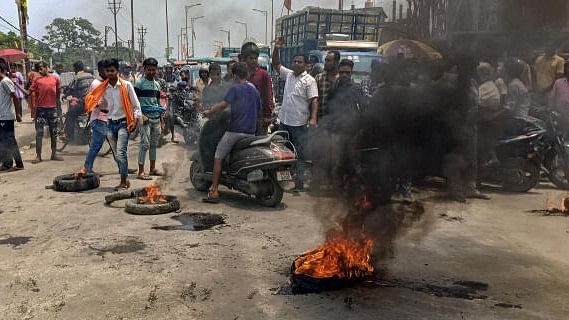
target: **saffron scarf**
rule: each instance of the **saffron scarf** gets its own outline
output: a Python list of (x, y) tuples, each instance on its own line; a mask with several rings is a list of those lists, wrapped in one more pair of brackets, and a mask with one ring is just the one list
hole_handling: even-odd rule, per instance
[[(136, 127), (136, 123), (135, 119), (132, 105), (130, 99), (128, 89), (126, 83), (123, 79), (119, 77), (120, 84), (119, 88), (121, 97), (121, 101), (125, 115), (126, 115), (127, 125), (129, 132), (133, 132)], [(89, 113), (93, 111), (97, 106), (100, 102), (104, 95), (106, 90), (109, 83), (109, 79), (105, 80), (95, 88), (86, 95), (85, 100), (85, 112)]]

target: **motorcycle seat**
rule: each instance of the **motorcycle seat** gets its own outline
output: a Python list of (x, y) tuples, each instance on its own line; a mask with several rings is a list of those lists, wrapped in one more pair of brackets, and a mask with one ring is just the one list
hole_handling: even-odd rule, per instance
[(273, 136), (272, 135), (268, 135), (266, 136), (260, 136), (250, 137), (244, 138), (238, 141), (233, 148), (233, 150), (242, 150), (248, 148), (252, 146), (257, 146), (261, 145), (264, 146), (269, 145), (272, 140)]

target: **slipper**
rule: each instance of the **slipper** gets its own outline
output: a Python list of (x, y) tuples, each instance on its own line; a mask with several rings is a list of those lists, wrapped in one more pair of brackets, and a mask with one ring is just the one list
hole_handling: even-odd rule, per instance
[(128, 190), (131, 186), (130, 181), (127, 181), (126, 185), (123, 185), (121, 184), (115, 187), (114, 188), (115, 191), (119, 191)]
[(151, 177), (145, 174), (140, 174), (142, 175), (138, 175), (136, 179), (141, 180), (149, 181), (150, 180), (154, 180)]
[(157, 170), (152, 170), (154, 171), (150, 171), (149, 175), (152, 176), (162, 176), (164, 175)]
[(219, 202), (219, 197), (217, 198), (209, 197), (209, 196), (207, 197), (202, 199), (202, 202), (207, 203), (214, 204), (218, 204)]

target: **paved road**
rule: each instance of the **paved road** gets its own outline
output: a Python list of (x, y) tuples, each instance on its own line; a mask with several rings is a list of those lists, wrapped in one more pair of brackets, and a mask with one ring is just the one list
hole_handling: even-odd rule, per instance
[[(44, 189), (54, 176), (80, 168), (86, 147), (72, 146), (65, 155), (65, 162), (45, 162), (34, 166), (26, 161), (26, 170), (0, 175), (0, 312), (2, 319), (344, 319), (565, 319), (569, 311), (569, 224), (567, 217), (545, 216), (527, 211), (546, 207), (546, 201), (556, 200), (565, 194), (546, 184), (525, 195), (506, 195), (489, 190), (492, 201), (474, 201), (466, 205), (445, 202), (436, 186), (430, 185), (417, 194), (427, 210), (421, 219), (399, 236), (393, 251), (376, 263), (385, 271), (381, 282), (323, 294), (295, 295), (276, 294), (287, 282), (291, 262), (299, 254), (320, 244), (333, 219), (345, 212), (335, 198), (285, 195), (284, 206), (277, 209), (260, 208), (253, 200), (232, 192), (223, 192), (224, 203), (206, 206), (187, 180), (191, 152), (180, 145), (165, 145), (159, 152), (159, 162), (168, 164), (170, 175), (165, 184), (166, 192), (180, 197), (183, 213), (205, 212), (224, 215), (227, 224), (203, 231), (157, 230), (151, 227), (179, 225), (172, 214), (157, 216), (134, 216), (124, 213), (121, 203), (105, 207), (103, 199), (117, 182), (116, 167), (111, 159), (99, 158), (94, 169), (105, 174), (98, 190), (74, 194), (63, 194)], [(381, 209), (368, 220), (375, 235), (389, 234), (380, 228), (397, 212), (413, 210), (409, 207), (399, 205)], [(23, 148), (24, 160), (34, 159), (33, 151)], [(131, 161), (135, 159), (137, 144), (131, 145)], [(144, 181), (133, 181), (135, 187), (144, 186)], [(453, 284), (461, 281), (466, 287)]]

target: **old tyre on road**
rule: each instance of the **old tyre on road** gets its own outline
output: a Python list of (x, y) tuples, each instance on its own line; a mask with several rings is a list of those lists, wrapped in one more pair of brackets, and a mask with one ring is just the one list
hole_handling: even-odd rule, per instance
[(54, 178), (53, 183), (53, 189), (59, 192), (78, 192), (90, 190), (98, 188), (100, 184), (100, 180), (98, 175), (93, 174), (89, 173), (79, 178), (76, 177), (72, 174), (62, 175)]
[(136, 215), (156, 215), (168, 213), (176, 211), (180, 209), (180, 202), (176, 197), (172, 196), (166, 196), (166, 201), (168, 201), (164, 203), (148, 204), (140, 204), (138, 199), (130, 200), (126, 202), (125, 212)]

